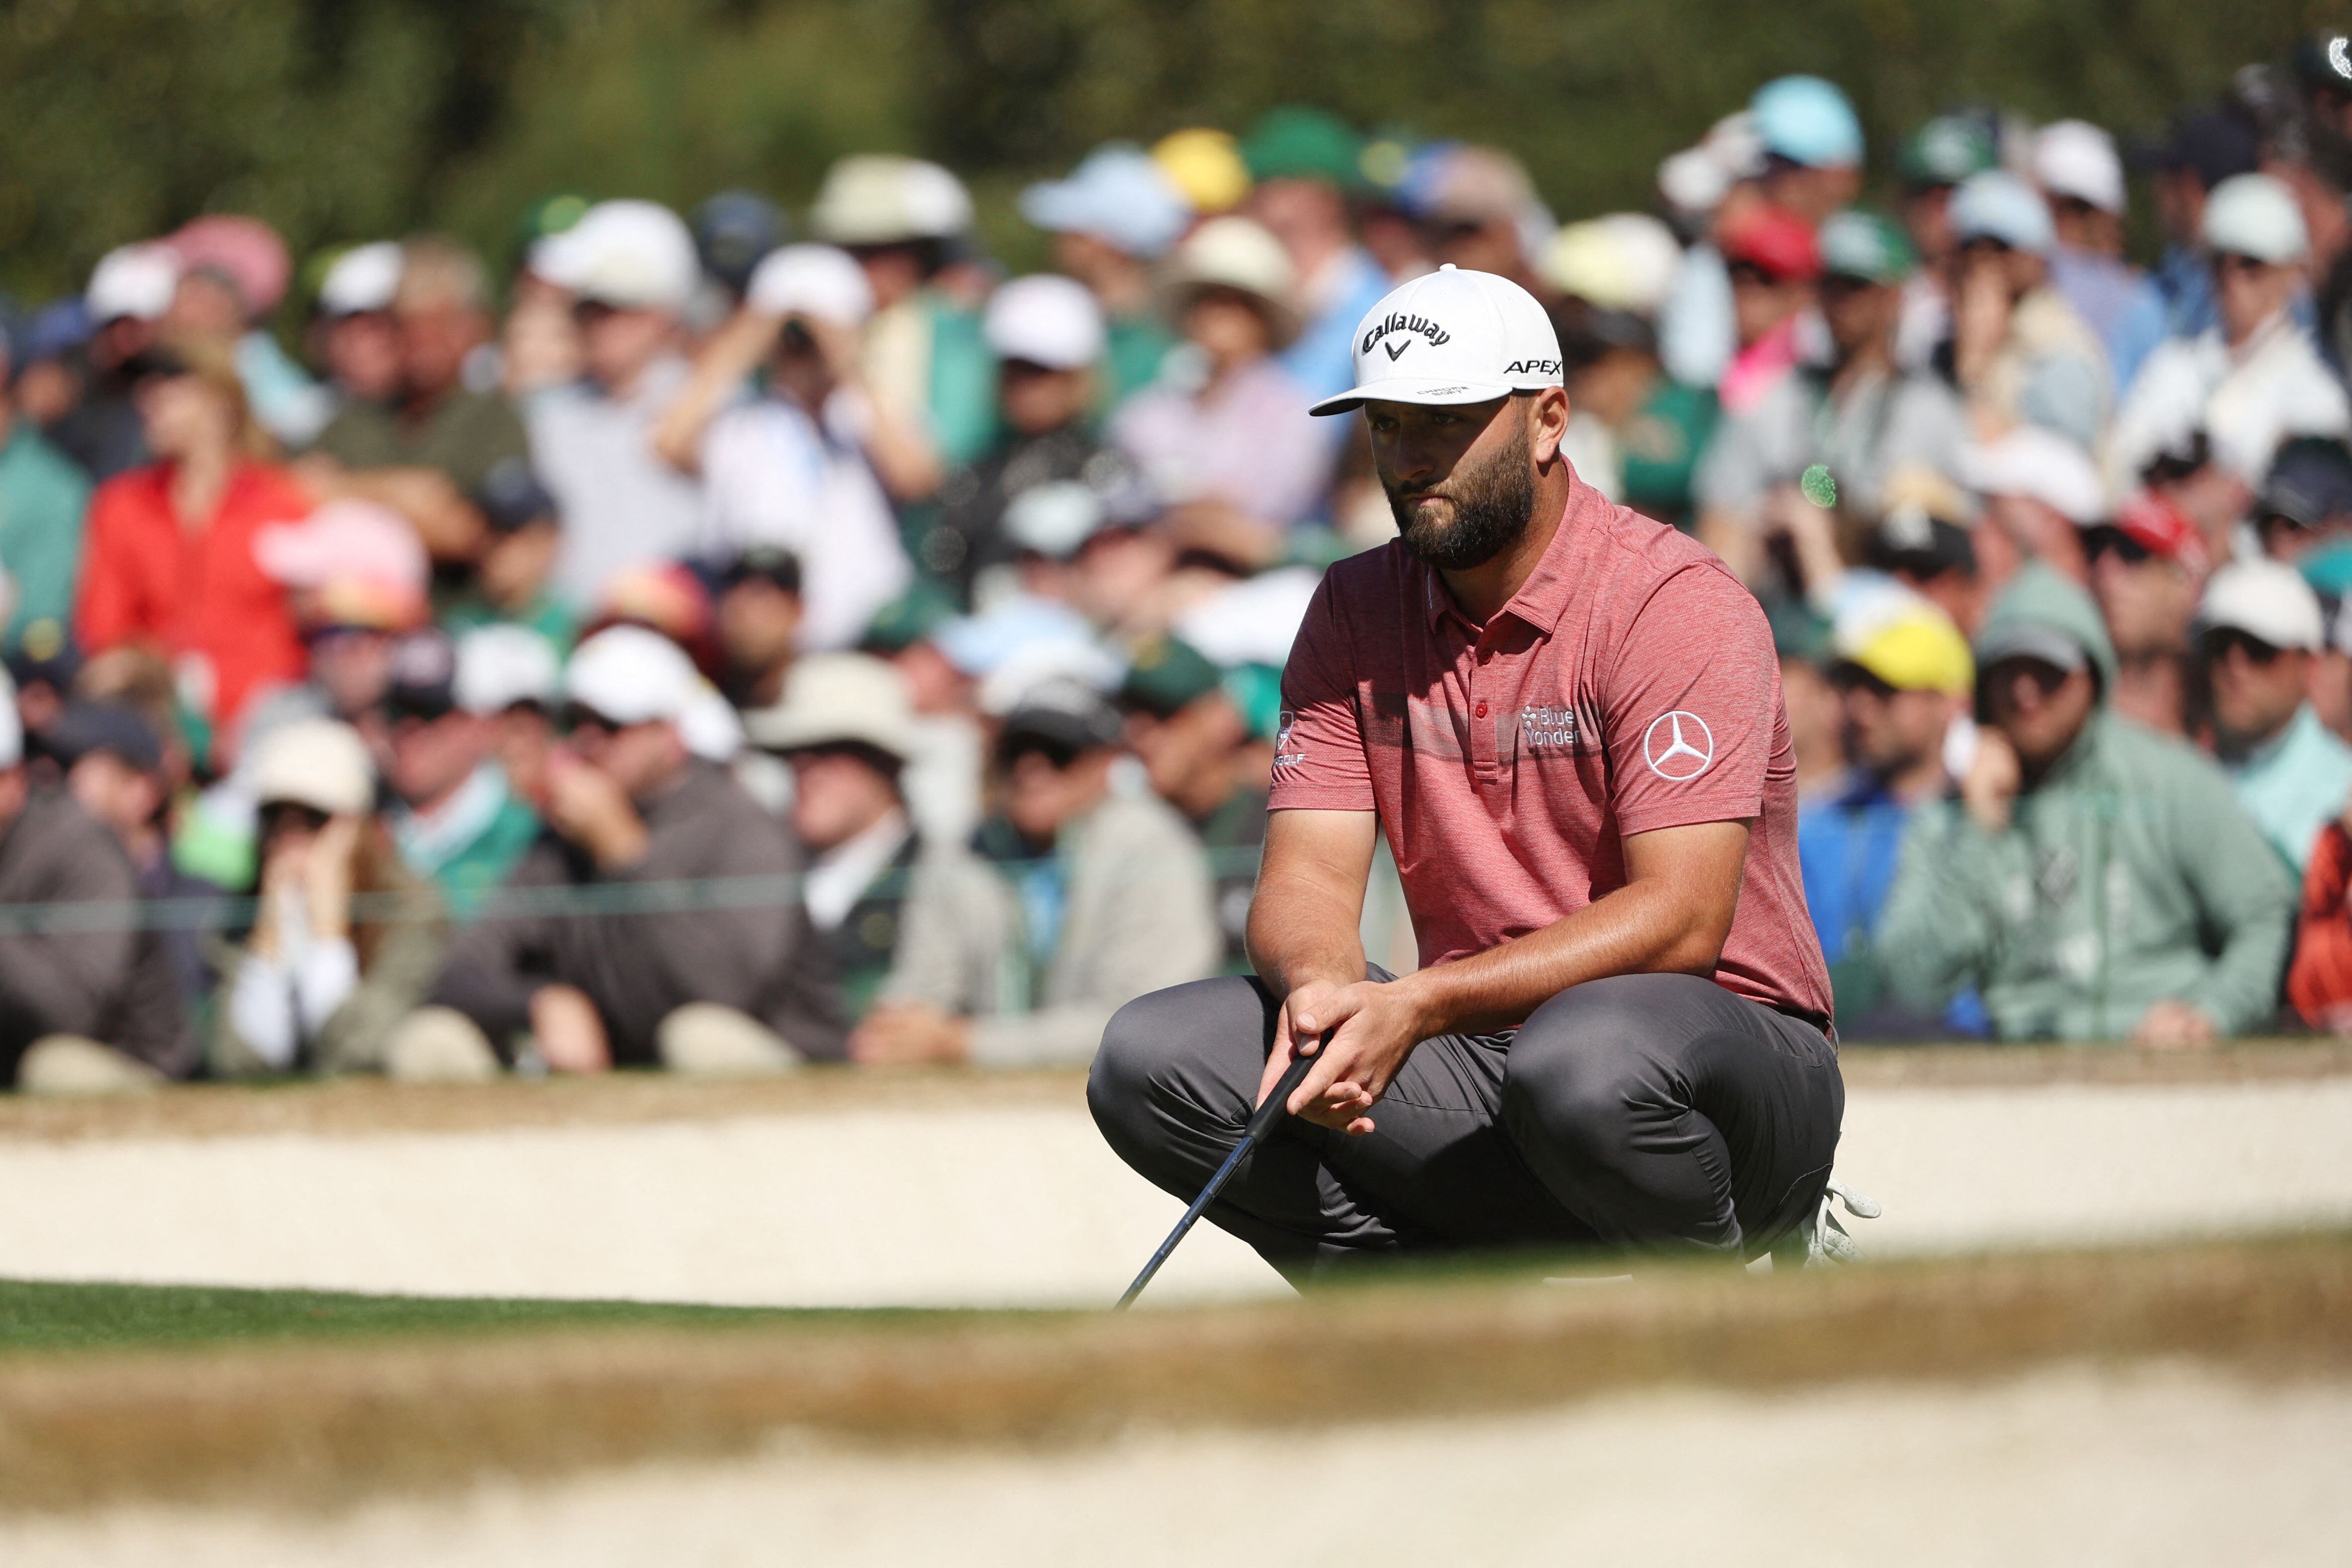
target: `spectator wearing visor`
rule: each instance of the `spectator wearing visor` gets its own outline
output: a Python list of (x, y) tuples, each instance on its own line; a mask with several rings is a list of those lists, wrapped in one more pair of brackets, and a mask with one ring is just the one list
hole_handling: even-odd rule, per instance
[(2210, 559), (2199, 531), (2161, 496), (2145, 491), (2124, 504), (2113, 518), (2084, 531), (2092, 590), (2116, 648), (2117, 663), (2110, 706), (2118, 715), (2165, 735), (2184, 736), (2189, 728), (2191, 628), (2200, 595), (2210, 568)]
[[(1351, 128), (1327, 111), (1296, 105), (1274, 109), (1259, 119), (1238, 146), (1254, 182), (1244, 210), (1280, 242), (1289, 257), (1296, 282), (1293, 298), (1302, 321), (1299, 334), (1280, 355), (1283, 367), (1312, 400), (1333, 395), (1354, 384), (1353, 339), (1357, 326), (1392, 287), (1382, 268), (1353, 236), (1349, 206), (1370, 189), (1362, 168), (1363, 141)], [(1345, 434), (1343, 427), (1328, 433), (1333, 439)]]
[(1914, 816), (1875, 942), (1893, 998), (1916, 1011), (1937, 1012), (1965, 986), (1976, 986), (2000, 1039), (2089, 1040), (2127, 1038), (2156, 1047), (2186, 1048), (2265, 1026), (2273, 1016), (2294, 904), (2290, 878), (2210, 760), (2107, 710), (2115, 667), (2113, 648), (2088, 594), (2038, 563), (2023, 570), (1996, 601), (1974, 648), (1980, 728), (1956, 799), (1924, 804)]
[(2249, 488), (2261, 483), (2283, 441), (2298, 434), (2342, 436), (2352, 430), (2352, 405), (2293, 315), (2309, 248), (2303, 217), (2287, 188), (2265, 174), (2245, 174), (2221, 183), (2204, 204), (2200, 233), (2213, 274), (2216, 325), (2193, 339), (2173, 339), (2151, 354), (2116, 419), (2107, 448), (2111, 476), (2121, 482), (2140, 472), (2182, 430), (2201, 429), (2210, 439), (2214, 462)]
[(1974, 174), (1954, 191), (1948, 213), (1957, 247), (1948, 265), (1946, 287), (1952, 308), (1949, 334), (1934, 354), (1934, 366), (1961, 394), (1977, 423), (1992, 434), (2029, 422), (2053, 429), (2086, 449), (2097, 444), (2113, 404), (2113, 382), (2101, 341), (2050, 281), (2050, 259), (2057, 239), (2047, 204), (2033, 186), (2004, 170)]
[(1828, 962), (1842, 1028), (1867, 1039), (1935, 1038), (1975, 1020), (1910, 1013), (1888, 998), (1873, 935), (1893, 883), (1905, 830), (1916, 810), (1948, 789), (1945, 760), (1955, 722), (1967, 715), (1975, 671), (1968, 643), (1948, 615), (1930, 603), (1904, 595), (1863, 608), (1834, 629), (1830, 679), (1839, 696), (1843, 750), (1850, 768), (1842, 787), (1806, 806), (1800, 815), (1799, 845), (1806, 903)]
[(322, 497), (352, 496), (388, 507), (405, 517), (436, 559), (471, 561), (483, 548), (484, 518), (472, 498), (500, 465), (528, 459), (529, 441), (523, 423), (501, 392), (467, 384), (467, 365), (491, 337), (488, 276), (478, 256), (452, 240), (424, 235), (401, 246), (400, 272), (388, 309), (396, 337), (399, 368), (397, 389), (390, 398), (350, 401), (322, 432), (299, 467), (309, 486)]
[(552, 591), (552, 576), (562, 545), (562, 524), (556, 498), (540, 482), (527, 458), (517, 457), (495, 465), (469, 497), (485, 527), (480, 549), (460, 581), (439, 600), (437, 621), (455, 633), (483, 626), (506, 625), (524, 629), (559, 648), (569, 648), (578, 632), (578, 609)]
[(226, 964), (207, 1052), (213, 1073), (225, 1077), (383, 1071), (393, 1028), (420, 1001), (436, 971), (446, 937), (442, 902), (429, 884), (406, 871), (376, 808), (376, 776), (366, 746), (352, 727), (331, 719), (308, 719), (281, 726), (257, 742), (247, 768), (259, 810), (256, 923)]
[(1006, 931), (1013, 933), (1009, 977), (996, 1011), (982, 1013), (983, 998), (971, 995), (880, 1009), (860, 1026), (853, 1057), (866, 1063), (959, 1061), (982, 1065), (1074, 1064), (1088, 1061), (1113, 1012), (1152, 988), (1214, 973), (1222, 949), (1211, 901), (1211, 877), (1199, 844), (1173, 810), (1155, 798), (1127, 798), (1111, 789), (1112, 765), (1120, 754), (1121, 720), (1099, 693), (1080, 682), (1055, 678), (1035, 685), (1004, 718), (994, 750), (1003, 789), (999, 811), (983, 823), (974, 842), (1001, 879), (1001, 919), (963, 931), (958, 949), (938, 948), (924, 970), (910, 967), (892, 982), (908, 994), (938, 998), (957, 991), (956, 975), (971, 972), (974, 942), (992, 951)]
[(1956, 468), (1966, 434), (1964, 413), (1951, 391), (1933, 375), (1902, 371), (1894, 355), (1902, 286), (1913, 265), (1907, 243), (1893, 224), (1878, 215), (1850, 209), (1830, 217), (1818, 235), (1824, 271), (1819, 297), (1831, 346), (1826, 361), (1801, 363), (1721, 427), (1700, 465), (1696, 483), (1706, 539), (1746, 580), (1759, 577), (1765, 541), (1793, 528), (1825, 526), (1827, 514), (1803, 500), (1796, 486), (1806, 468), (1823, 464), (1834, 477), (1841, 503), (1867, 517), (1883, 511), (1887, 476), (1905, 464), (1949, 474)]
[(578, 908), (499, 912), (460, 932), (434, 992), (436, 1006), (410, 1020), (395, 1048), (395, 1070), (419, 1076), (487, 1076), (527, 1033), (539, 1060), (559, 1072), (655, 1065), (698, 1074), (771, 1073), (843, 1054), (844, 1018), (828, 956), (797, 901), (722, 908), (666, 907), (654, 918), (622, 897), (635, 885), (748, 877), (796, 878), (804, 858), (784, 826), (753, 801), (724, 769), (692, 754), (681, 728), (707, 690), (684, 653), (654, 631), (621, 624), (589, 637), (574, 653), (563, 677), (570, 736), (549, 760), (538, 807), (552, 832), (525, 856), (505, 885), (528, 897), (570, 888), (583, 894)]
[[(790, 246), (770, 254), (751, 274), (744, 308), (706, 347), (692, 377), (656, 427), (656, 445), (670, 461), (703, 478), (703, 510), (696, 547), (706, 559), (726, 561), (752, 549), (789, 551), (799, 562), (805, 612), (798, 632), (803, 647), (821, 652), (855, 644), (877, 612), (907, 588), (913, 576), (887, 493), (925, 494), (937, 484), (929, 442), (889, 401), (869, 394), (856, 346), (874, 304), (865, 274), (846, 253), (826, 246)], [(768, 395), (728, 406), (751, 371), (764, 361), (770, 373)]]
[(21, 334), (0, 333), (0, 574), (13, 592), (13, 600), (0, 604), (0, 653), (20, 647), (28, 629), (41, 622), (59, 631), (69, 622), (91, 486), (85, 473), (45, 437), (19, 402)]
[(1120, 455), (1106, 446), (1088, 417), (1097, 402), (1096, 367), (1106, 342), (1101, 317), (1087, 291), (1066, 277), (1035, 274), (1000, 287), (988, 304), (982, 327), (999, 366), (1000, 439), (977, 463), (950, 476), (941, 491), (942, 524), (921, 546), (926, 569), (950, 581), (968, 602), (983, 575), (1002, 575), (1020, 549), (1005, 529), (1006, 510), (1023, 495), (1040, 486), (1076, 483), (1104, 497), (1133, 486), (1132, 471)]
[(2249, 560), (2224, 567), (2208, 583), (2198, 610), (2199, 648), (2210, 693), (2213, 747), (2246, 810), (2279, 856), (2301, 878), (2321, 828), (2342, 813), (2352, 800), (2352, 747), (2326, 729), (2309, 701), (2314, 664), (2326, 640), (2318, 598), (2293, 568), (2275, 561)]
[(326, 386), (340, 413), (357, 405), (386, 405), (399, 395), (403, 373), (400, 332), (391, 312), (402, 275), (403, 247), (396, 241), (378, 241), (352, 246), (334, 257), (320, 281), (310, 335), (310, 352), (325, 371)]
[(388, 696), (385, 780), (392, 801), (386, 815), (394, 841), (408, 871), (435, 883), (454, 916), (470, 919), (488, 894), (502, 884), (541, 832), (538, 814), (516, 794), (494, 754), (498, 721), (509, 694), (486, 663), (499, 655), (480, 641), (460, 644), (436, 629), (404, 638), (393, 651)]
[(1065, 179), (1039, 183), (1024, 189), (1018, 202), (1021, 214), (1032, 225), (1052, 235), (1054, 267), (1087, 289), (1103, 319), (1106, 338), (1096, 407), (1108, 413), (1158, 379), (1176, 341), (1158, 310), (1152, 270), (1192, 225), (1193, 209), (1153, 156), (1130, 143), (1110, 141), (1090, 152)]
[(2119, 392), (2128, 391), (2143, 361), (2168, 334), (2164, 300), (2155, 287), (2122, 259), (2127, 196), (2123, 163), (2112, 137), (2099, 127), (2079, 120), (2064, 120), (2042, 127), (2031, 141), (2032, 174), (2050, 207), (2055, 238), (2049, 263), (2052, 284), (2102, 341)]
[(690, 553), (699, 536), (703, 508), (699, 487), (656, 451), (655, 428), (689, 377), (680, 349), (681, 318), (698, 287), (699, 268), (691, 235), (669, 209), (643, 201), (611, 201), (594, 205), (572, 226), (538, 242), (530, 252), (530, 271), (568, 294), (580, 337), (583, 372), (580, 380), (535, 393), (525, 409), (532, 469), (558, 502), (563, 533), (552, 580), (555, 592), (577, 607), (593, 602), (608, 579), (622, 569)]

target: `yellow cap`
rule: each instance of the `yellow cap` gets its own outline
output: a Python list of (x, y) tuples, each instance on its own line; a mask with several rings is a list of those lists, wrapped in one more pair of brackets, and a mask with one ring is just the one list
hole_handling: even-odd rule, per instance
[(1253, 182), (1234, 137), (1223, 131), (1207, 128), (1192, 128), (1173, 131), (1155, 144), (1150, 154), (1196, 212), (1207, 215), (1224, 212), (1238, 204), (1250, 191)]
[(1969, 645), (1948, 616), (1934, 606), (1920, 602), (1874, 624), (1842, 657), (1895, 690), (1928, 690), (1963, 696), (1974, 689), (1974, 664)]

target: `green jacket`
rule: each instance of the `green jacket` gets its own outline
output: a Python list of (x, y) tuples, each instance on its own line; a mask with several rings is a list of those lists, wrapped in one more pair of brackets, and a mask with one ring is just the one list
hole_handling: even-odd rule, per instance
[(2100, 676), (2100, 705), (2072, 747), (2016, 802), (2006, 831), (1988, 834), (1955, 799), (1923, 807), (1911, 822), (1875, 943), (1891, 988), (1911, 1007), (1938, 1010), (1963, 984), (1977, 985), (2001, 1039), (2096, 1040), (2126, 1037), (2153, 1003), (2173, 998), (2200, 1005), (2229, 1033), (2257, 1028), (2273, 1017), (2291, 937), (2296, 890), (2218, 768), (2194, 749), (2105, 711), (2116, 657), (2089, 596), (2042, 568), (2028, 568), (1994, 605), (1985, 633), (2013, 619), (2057, 629), (2086, 649)]

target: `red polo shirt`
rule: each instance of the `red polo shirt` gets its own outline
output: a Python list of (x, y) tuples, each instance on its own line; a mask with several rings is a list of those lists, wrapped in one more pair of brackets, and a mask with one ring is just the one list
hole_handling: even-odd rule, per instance
[(1519, 591), (1481, 628), (1462, 615), (1438, 573), (1395, 541), (1330, 568), (1288, 657), (1271, 808), (1377, 811), (1396, 858), (1424, 967), (1481, 952), (1553, 923), (1624, 883), (1622, 835), (1707, 821), (1748, 819), (1752, 826), (1737, 912), (1714, 977), (1731, 992), (1824, 1021), (1832, 1010), (1827, 970), (1804, 902), (1798, 854), (1794, 759), (1770, 631), (1759, 605), (1710, 551), (1685, 536), (1613, 504), (1579, 480), (1554, 539)]

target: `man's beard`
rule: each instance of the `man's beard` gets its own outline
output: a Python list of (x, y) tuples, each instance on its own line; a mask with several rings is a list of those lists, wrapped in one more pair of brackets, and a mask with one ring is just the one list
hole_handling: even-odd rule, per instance
[[(1431, 566), (1446, 570), (1465, 570), (1487, 562), (1522, 536), (1531, 518), (1534, 503), (1534, 485), (1528, 438), (1522, 427), (1507, 447), (1474, 473), (1458, 470), (1443, 485), (1406, 497), (1383, 481), (1404, 547)], [(1451, 524), (1439, 522), (1413, 504), (1432, 495), (1442, 496), (1455, 507)]]

